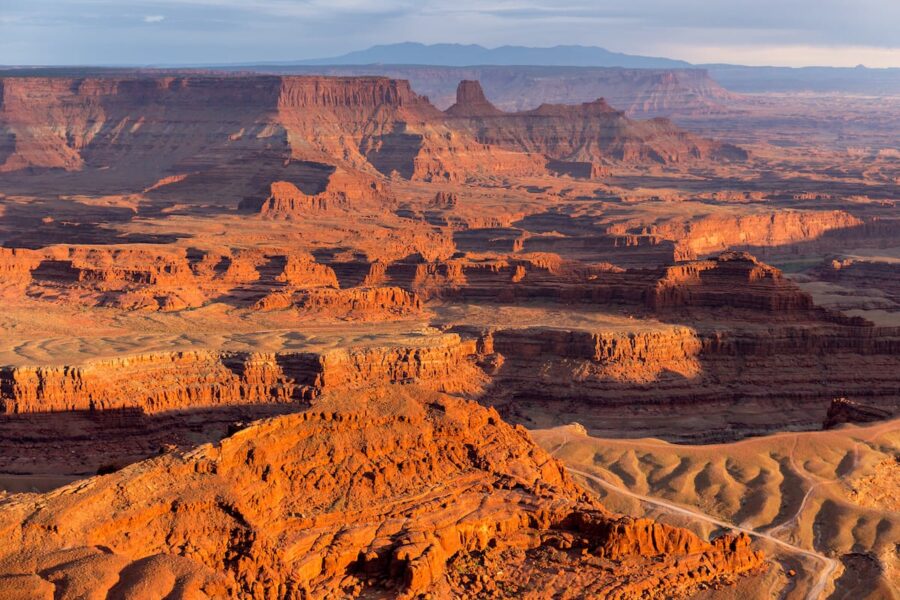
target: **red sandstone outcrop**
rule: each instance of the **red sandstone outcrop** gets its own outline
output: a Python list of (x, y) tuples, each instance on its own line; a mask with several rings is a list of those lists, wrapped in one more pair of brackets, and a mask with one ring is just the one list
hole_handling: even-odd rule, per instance
[(675, 260), (690, 260), (710, 253), (728, 249), (742, 249), (750, 247), (786, 246), (793, 243), (813, 241), (832, 230), (855, 228), (863, 225), (863, 221), (844, 211), (835, 210), (831, 211), (783, 210), (782, 211), (740, 216), (708, 216), (685, 222), (674, 220), (647, 228), (642, 232), (676, 242)]
[(590, 172), (593, 163), (607, 163), (612, 162), (677, 164), (699, 159), (724, 160), (745, 160), (748, 154), (740, 148), (693, 136), (676, 127), (669, 120), (659, 118), (648, 121), (633, 121), (601, 99), (579, 105), (542, 105), (532, 110), (514, 113), (503, 113), (487, 102), (478, 82), (466, 81), (460, 84), (457, 103), (445, 111), (449, 121), (454, 127), (468, 131), (481, 142), (505, 148), (542, 154), (553, 160), (587, 164)]
[(321, 318), (351, 320), (383, 320), (408, 316), (422, 312), (422, 303), (417, 295), (398, 287), (358, 287), (347, 289), (313, 288), (296, 291), (275, 291), (261, 298), (254, 306), (255, 310), (269, 311), (295, 308), (302, 311), (312, 313)]
[[(511, 564), (534, 572), (536, 589), (560, 561), (533, 554), (543, 548), (564, 547), (582, 551), (580, 571), (608, 589), (607, 598), (636, 598), (648, 590), (669, 595), (687, 594), (701, 584), (722, 581), (763, 568), (763, 556), (750, 548), (745, 538), (726, 536), (710, 544), (681, 529), (610, 515), (576, 486), (558, 463), (530, 441), (525, 431), (503, 424), (496, 412), (465, 401), (420, 390), (414, 395), (396, 389), (366, 392), (364, 399), (326, 398), (309, 411), (256, 423), (220, 443), (144, 461), (112, 474), (73, 484), (51, 494), (14, 496), (0, 507), (0, 588), (33, 598), (51, 598), (63, 581), (72, 595), (134, 593), (151, 586), (157, 593), (175, 590), (193, 597), (363, 597), (391, 595), (405, 597), (444, 590), (454, 582), (446, 563), (484, 552), (524, 549), (533, 552), (530, 558)], [(482, 567), (473, 575), (488, 576)]]
[[(619, 332), (582, 325), (511, 328), (471, 328), (464, 333), (478, 336), (483, 366), (493, 374), (486, 400), (506, 417), (530, 427), (544, 428), (579, 421), (593, 436), (618, 435), (626, 426), (633, 438), (663, 434), (670, 441), (719, 442), (786, 428), (819, 429), (828, 409), (822, 398), (846, 396), (895, 414), (900, 408), (896, 396), (899, 337), (894, 329), (774, 319), (764, 324), (745, 323), (738, 312), (726, 307), (701, 313), (713, 322), (697, 328), (670, 326)], [(710, 420), (727, 419), (727, 427), (711, 431), (698, 416), (693, 427), (682, 422), (677, 431), (667, 426), (672, 414), (693, 414), (693, 410), (710, 414)], [(714, 315), (724, 313), (728, 320), (716, 322)]]
[(149, 354), (111, 359), (100, 359), (77, 365), (0, 367), (0, 413), (16, 413), (137, 408), (147, 413), (178, 409), (241, 404), (304, 402), (328, 390), (356, 388), (384, 383), (413, 382), (425, 387), (449, 391), (470, 391), (482, 384), (483, 376), (475, 365), (475, 341), (448, 334), (375, 347), (354, 347), (314, 352), (216, 352), (203, 350)]
[(208, 299), (201, 290), (184, 250), (152, 249), (125, 247), (52, 247), (38, 254), (41, 258), (39, 263), (31, 269), (31, 284), (28, 290), (29, 295), (50, 300), (73, 301), (77, 303), (115, 307), (130, 310), (179, 310), (202, 305)]
[[(329, 177), (324, 191), (316, 194), (306, 194), (289, 181), (276, 181), (271, 184), (269, 195), (258, 209), (264, 217), (290, 219), (307, 217), (310, 213), (342, 211), (360, 211), (364, 210), (377, 211), (386, 208), (390, 201), (390, 196), (385, 186), (375, 178), (358, 173), (351, 173), (337, 168)], [(247, 201), (240, 205), (245, 208), (250, 207), (255, 202)]]
[(338, 280), (333, 268), (316, 262), (313, 256), (307, 253), (274, 249), (231, 249), (203, 250), (144, 245), (85, 247), (54, 246), (39, 251), (0, 249), (0, 284), (13, 284), (20, 294), (24, 292), (34, 298), (93, 306), (104, 306), (130, 310), (174, 311), (195, 307), (223, 298), (230, 302), (250, 306), (265, 296), (315, 287), (338, 287)]
[(447, 128), (441, 112), (411, 90), (408, 82), (376, 77), (356, 78), (197, 75), (186, 77), (35, 78), (15, 77), (1, 80), (0, 128), (7, 143), (0, 171), (15, 171), (31, 167), (82, 170), (85, 166), (109, 169), (93, 185), (124, 174), (148, 193), (164, 196), (223, 193), (215, 201), (239, 200), (257, 193), (260, 185), (282, 180), (317, 187), (334, 163), (347, 170), (409, 179), (466, 181), (469, 177), (538, 174), (545, 173), (542, 157), (488, 147), (464, 133)]
[(298, 287), (340, 287), (333, 269), (326, 265), (318, 264), (312, 255), (306, 254), (291, 254), (286, 257), (286, 261), (282, 272), (274, 278), (279, 282)]
[(455, 117), (486, 117), (499, 116), (504, 113), (495, 107), (487, 100), (479, 82), (470, 80), (462, 80), (458, 85), (456, 93), (456, 103), (445, 111), (448, 115)]
[(801, 291), (795, 283), (783, 277), (779, 270), (760, 262), (747, 252), (725, 252), (713, 260), (687, 262), (665, 268), (663, 277), (658, 281), (648, 301), (654, 308), (661, 309), (678, 306), (719, 308), (730, 307), (758, 310), (786, 316), (796, 312), (808, 312), (813, 310), (814, 304), (809, 294)]
[(419, 312), (422, 308), (421, 300), (414, 294), (397, 287), (377, 287), (373, 288), (356, 288), (344, 290), (316, 289), (302, 292), (297, 301), (297, 306), (302, 309), (334, 315), (354, 316), (361, 319), (372, 318), (382, 318), (386, 315), (402, 316)]
[(40, 264), (40, 254), (31, 250), (23, 249), (16, 249), (0, 248), (0, 286), (16, 286), (25, 285), (31, 282), (32, 278), (31, 273)]

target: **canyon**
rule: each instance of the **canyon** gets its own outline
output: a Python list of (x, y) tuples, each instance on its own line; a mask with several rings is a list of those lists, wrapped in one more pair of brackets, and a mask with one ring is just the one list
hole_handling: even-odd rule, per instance
[(897, 285), (900, 167), (858, 105), (846, 132), (861, 148), (848, 153), (801, 114), (812, 100), (793, 99), (784, 122), (810, 134), (810, 147), (790, 147), (770, 120), (782, 99), (761, 97), (756, 108), (696, 70), (369, 66), (266, 69), (250, 73), (181, 70), (26, 72), (0, 78), (0, 598), (156, 597), (351, 598), (601, 597), (606, 598), (888, 598), (900, 572), (890, 549), (900, 541), (893, 504), (900, 406), (900, 304)]

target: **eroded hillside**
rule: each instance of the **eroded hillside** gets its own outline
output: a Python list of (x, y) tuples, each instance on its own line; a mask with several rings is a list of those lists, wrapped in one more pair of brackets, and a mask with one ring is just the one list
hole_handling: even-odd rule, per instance
[[(0, 511), (0, 597), (117, 597), (158, 587), (171, 597), (538, 597), (546, 589), (562, 596), (728, 598), (757, 589), (794, 598), (826, 590), (852, 596), (861, 584), (848, 573), (861, 564), (888, 583), (896, 566), (885, 557), (897, 531), (880, 507), (891, 494), (890, 435), (861, 469), (793, 468), (788, 450), (759, 435), (892, 418), (900, 406), (900, 307), (892, 274), (898, 254), (897, 178), (887, 154), (861, 172), (864, 152), (834, 172), (825, 150), (808, 170), (764, 140), (711, 139), (659, 119), (637, 120), (603, 100), (549, 104), (512, 113), (497, 109), (474, 80), (459, 83), (456, 104), (443, 112), (404, 81), (385, 78), (145, 72), (105, 76), (3, 77), (0, 112)], [(685, 518), (674, 526), (611, 512), (645, 516), (636, 507), (565, 471), (568, 465), (635, 494), (686, 504), (723, 523), (720, 531)], [(842, 500), (832, 493), (809, 517), (799, 505), (796, 536), (781, 542), (842, 564), (786, 556), (760, 529), (779, 525), (815, 481), (853, 475)], [(581, 448), (597, 435), (599, 471), (540, 432), (540, 441), (561, 463), (533, 444), (528, 430), (563, 426), (577, 421)], [(822, 532), (827, 515), (857, 524)], [(687, 444), (638, 441), (641, 451), (616, 453), (637, 437)], [(691, 458), (656, 455), (659, 447)], [(743, 449), (759, 443), (749, 464)], [(655, 88), (691, 83), (652, 81)]]

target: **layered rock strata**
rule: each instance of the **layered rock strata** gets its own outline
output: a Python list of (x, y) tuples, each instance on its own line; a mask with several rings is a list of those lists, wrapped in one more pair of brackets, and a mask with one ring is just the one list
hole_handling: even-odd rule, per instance
[[(317, 195), (336, 166), (348, 171), (423, 180), (465, 180), (471, 176), (544, 174), (544, 160), (518, 152), (491, 148), (443, 124), (442, 113), (411, 90), (408, 82), (375, 77), (359, 78), (194, 75), (174, 77), (46, 78), (12, 77), (1, 80), (0, 129), (7, 141), (0, 172), (12, 172), (30, 168), (61, 169), (74, 172), (101, 167), (106, 171), (83, 179), (83, 184), (112, 190), (126, 180), (161, 198), (221, 193), (218, 201), (238, 202), (274, 181), (290, 183), (308, 195)], [(316, 199), (332, 204), (338, 199), (330, 197)]]
[(812, 211), (784, 210), (780, 211), (736, 217), (726, 216), (708, 216), (684, 222), (674, 221), (652, 226), (643, 230), (649, 234), (676, 241), (675, 260), (689, 260), (731, 248), (736, 249), (759, 247), (776, 247), (817, 240), (829, 231), (859, 228), (865, 223), (845, 211)]
[(9, 293), (24, 293), (32, 298), (91, 306), (104, 306), (129, 310), (174, 311), (200, 306), (212, 300), (223, 299), (230, 303), (249, 306), (272, 292), (338, 286), (337, 278), (331, 267), (316, 262), (313, 256), (304, 252), (275, 249), (220, 249), (210, 250), (173, 248), (146, 245), (142, 246), (54, 246), (40, 250), (4, 250), (0, 258), (0, 267), (5, 273), (1, 286), (15, 288)]
[[(690, 328), (669, 326), (668, 330), (609, 333), (579, 329), (548, 328), (496, 329), (481, 332), (480, 348), (491, 354), (483, 361), (493, 374), (488, 400), (508, 419), (532, 427), (551, 427), (577, 420), (595, 436), (657, 436), (671, 441), (720, 442), (784, 429), (819, 430), (835, 397), (848, 397), (861, 404), (880, 408), (876, 413), (886, 418), (900, 410), (900, 362), (900, 331), (889, 328), (777, 323), (766, 326), (746, 323), (719, 327)], [(690, 414), (701, 407), (703, 412), (693, 419), (680, 419), (677, 432), (668, 425), (673, 413)], [(826, 421), (839, 419), (837, 413)]]
[(256, 206), (258, 200), (252, 198), (242, 202), (240, 207), (257, 210), (263, 217), (290, 219), (307, 217), (310, 213), (353, 211), (379, 211), (387, 207), (392, 199), (385, 185), (375, 178), (337, 170), (330, 175), (324, 191), (314, 194), (307, 194), (289, 181), (276, 181), (271, 184), (269, 195), (260, 206)]
[(475, 351), (475, 341), (462, 341), (458, 335), (447, 334), (426, 342), (408, 346), (363, 347), (312, 352), (283, 352), (273, 353), (194, 351), (152, 354), (89, 362), (83, 365), (0, 367), (0, 412), (11, 413), (86, 410), (140, 409), (146, 413), (211, 406), (268, 403), (303, 403), (332, 388), (349, 389), (381, 383), (415, 382), (426, 387), (451, 391), (468, 390), (478, 386), (482, 378), (471, 358)]

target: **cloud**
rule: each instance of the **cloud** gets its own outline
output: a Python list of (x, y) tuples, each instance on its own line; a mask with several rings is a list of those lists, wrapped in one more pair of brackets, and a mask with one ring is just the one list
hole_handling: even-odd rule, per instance
[(760, 62), (793, 65), (817, 63), (898, 66), (900, 0), (653, 0), (452, 0), (270, 0), (7, 0), (0, 1), (0, 63), (106, 63), (111, 55), (123, 64), (275, 61), (333, 56), (375, 45), (407, 41), (474, 43), (489, 47), (506, 45), (551, 46), (559, 44), (578, 44), (634, 54), (666, 56), (694, 61)]

